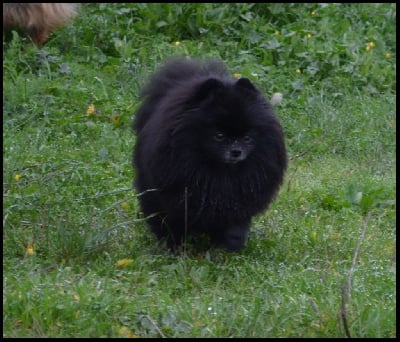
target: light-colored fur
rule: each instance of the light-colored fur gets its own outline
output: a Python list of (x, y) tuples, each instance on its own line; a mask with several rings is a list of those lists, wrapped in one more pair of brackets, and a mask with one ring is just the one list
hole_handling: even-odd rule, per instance
[(3, 32), (17, 28), (21, 29), (26, 32), (34, 43), (40, 45), (47, 41), (51, 32), (56, 28), (62, 26), (67, 21), (76, 15), (78, 4), (74, 3), (3, 3)]

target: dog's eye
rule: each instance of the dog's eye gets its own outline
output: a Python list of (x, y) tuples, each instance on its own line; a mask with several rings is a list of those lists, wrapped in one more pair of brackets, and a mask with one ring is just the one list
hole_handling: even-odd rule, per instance
[(225, 135), (221, 132), (216, 132), (214, 136), (214, 138), (217, 142), (221, 142), (225, 139)]
[(247, 135), (243, 137), (243, 142), (248, 143), (252, 142), (252, 137), (248, 135)]

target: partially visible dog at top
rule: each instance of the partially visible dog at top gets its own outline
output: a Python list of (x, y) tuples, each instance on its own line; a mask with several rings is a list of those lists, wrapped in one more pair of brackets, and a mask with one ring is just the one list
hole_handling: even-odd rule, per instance
[(15, 29), (19, 29), (26, 33), (34, 44), (41, 45), (45, 43), (49, 38), (50, 33), (55, 29), (62, 26), (77, 14), (78, 4), (76, 3), (3, 3), (3, 33)]

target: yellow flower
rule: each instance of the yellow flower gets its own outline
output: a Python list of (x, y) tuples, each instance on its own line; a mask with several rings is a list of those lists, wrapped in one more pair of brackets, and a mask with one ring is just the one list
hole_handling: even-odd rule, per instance
[(20, 181), (18, 180), (22, 177), (21, 176), (20, 174), (16, 174), (14, 177), (16, 181)]
[(175, 41), (174, 44), (175, 46), (179, 46), (181, 43), (179, 41)]
[(274, 35), (278, 36), (280, 33), (277, 29), (274, 34)]
[(132, 263), (133, 261), (133, 259), (124, 258), (126, 259), (121, 259), (116, 262), (115, 265), (116, 267), (121, 268), (125, 267)]
[(373, 47), (374, 49), (375, 43), (372, 41), (368, 43), (367, 44), (365, 48), (365, 49), (367, 52), (370, 51)]
[(305, 36), (309, 39), (312, 38), (312, 34), (309, 33)]
[(139, 336), (131, 332), (131, 331), (128, 327), (122, 326), (119, 330), (119, 334), (121, 337), (128, 338), (139, 338)]
[(86, 113), (89, 117), (91, 115), (95, 112), (95, 108), (94, 104), (90, 104), (88, 107), (87, 111), (86, 112)]
[(123, 202), (122, 201), (121, 206), (124, 210), (128, 210), (129, 208), (129, 203), (125, 202)]
[(311, 14), (311, 16), (315, 16), (316, 15), (316, 11), (312, 11)]
[(297, 74), (301, 74), (301, 69), (299, 68), (297, 68), (296, 71)]
[(384, 56), (386, 57), (384, 58), (391, 58), (392, 54), (391, 56), (391, 53), (387, 52), (387, 54), (386, 52)]
[(115, 128), (119, 126), (121, 122), (121, 119), (122, 115), (120, 114), (115, 114), (111, 116), (112, 124), (113, 122), (114, 128)]
[(33, 255), (34, 253), (34, 249), (32, 245), (29, 245), (26, 250), (26, 255)]
[(312, 240), (316, 240), (317, 236), (317, 232), (315, 231), (314, 230), (311, 234)]
[(233, 76), (236, 80), (237, 79), (241, 77), (242, 76), (238, 73), (234, 73)]

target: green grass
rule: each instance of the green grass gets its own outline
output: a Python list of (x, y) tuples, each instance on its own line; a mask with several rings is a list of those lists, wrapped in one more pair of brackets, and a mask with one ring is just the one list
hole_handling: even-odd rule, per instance
[[(39, 48), (27, 44), (26, 39), (14, 33), (3, 38), (3, 337), (346, 337), (341, 315), (342, 288), (353, 271), (349, 298), (345, 296), (347, 324), (352, 337), (396, 337), (396, 324), (395, 197), (396, 73), (395, 4), (126, 4), (84, 4), (77, 18), (52, 34), (51, 41)], [(173, 55), (222, 58), (232, 72), (251, 78), (270, 97), (275, 91), (283, 92), (284, 100), (276, 110), (284, 128), (290, 163), (280, 195), (267, 212), (254, 220), (248, 244), (241, 253), (230, 254), (220, 250), (196, 250), (189, 247), (186, 254), (172, 255), (160, 250), (139, 214), (140, 210), (132, 184), (134, 176), (131, 161), (135, 138), (130, 128), (133, 115), (139, 104), (138, 93), (147, 76), (167, 57)], [(352, 262), (364, 228), (365, 232), (354, 268)], [(92, 103), (96, 111), (88, 116), (87, 111)]]

